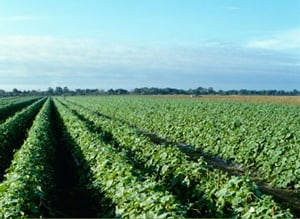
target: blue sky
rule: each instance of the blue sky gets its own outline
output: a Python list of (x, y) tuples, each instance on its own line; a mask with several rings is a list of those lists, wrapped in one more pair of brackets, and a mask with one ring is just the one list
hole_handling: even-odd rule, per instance
[(0, 0), (0, 89), (10, 90), (14, 88), (23, 89), (39, 89), (44, 90), (49, 87), (66, 86), (72, 89), (79, 88), (98, 88), (106, 89), (113, 88), (158, 87), (195, 88), (199, 86), (221, 89), (282, 89), (287, 90), (300, 89), (300, 0), (103, 0)]

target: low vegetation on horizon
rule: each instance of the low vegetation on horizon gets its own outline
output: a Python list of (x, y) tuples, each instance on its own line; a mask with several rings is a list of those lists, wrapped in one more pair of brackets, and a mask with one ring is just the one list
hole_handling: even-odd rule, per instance
[(300, 90), (295, 89), (291, 91), (281, 90), (271, 89), (273, 90), (250, 90), (246, 89), (234, 90), (236, 89), (228, 90), (221, 90), (215, 91), (212, 87), (206, 88), (200, 86), (200, 87), (193, 89), (189, 89), (165, 88), (160, 88), (152, 87), (150, 88), (146, 87), (140, 88), (136, 88), (131, 90), (121, 89), (123, 88), (115, 89), (110, 89), (106, 90), (102, 89), (77, 89), (73, 90), (66, 87), (56, 87), (55, 89), (50, 87), (45, 91), (37, 90), (24, 90), (22, 91), (15, 88), (11, 91), (6, 91), (0, 88), (0, 97), (9, 96), (14, 96), (37, 95), (45, 95), (49, 96), (54, 95), (113, 95), (124, 95), (128, 94), (139, 95), (191, 95), (195, 96), (204, 95), (248, 95), (253, 96), (257, 95), (262, 96), (300, 96)]

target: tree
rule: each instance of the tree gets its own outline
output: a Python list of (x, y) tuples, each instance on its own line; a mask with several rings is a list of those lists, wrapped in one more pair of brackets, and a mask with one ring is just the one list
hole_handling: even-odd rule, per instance
[(115, 90), (115, 94), (122, 95), (130, 93), (125, 89), (122, 89), (120, 88)]
[(12, 93), (14, 96), (18, 96), (18, 95), (22, 94), (22, 91), (17, 90), (19, 89), (14, 88), (12, 92)]
[(55, 92), (56, 95), (61, 95), (63, 93), (63, 89), (60, 87), (56, 87)]
[(51, 95), (49, 96), (54, 95), (54, 89), (50, 87), (49, 87), (47, 91), (47, 95)]
[(62, 92), (64, 93), (62, 94), (68, 94), (69, 92), (69, 90), (67, 86), (64, 87)]
[(109, 89), (107, 92), (107, 94), (111, 95), (115, 94), (115, 91), (113, 89)]
[(5, 90), (1, 89), (0, 90), (0, 96), (2, 97), (6, 95), (6, 94)]

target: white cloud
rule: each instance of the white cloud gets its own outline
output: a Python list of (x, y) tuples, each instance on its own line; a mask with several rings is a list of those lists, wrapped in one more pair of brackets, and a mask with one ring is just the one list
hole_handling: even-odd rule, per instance
[(299, 71), (299, 61), (289, 56), (279, 54), (272, 52), (258, 52), (250, 48), (243, 48), (228, 42), (204, 41), (202, 45), (171, 45), (145, 44), (105, 41), (92, 38), (60, 38), (44, 36), (10, 36), (0, 35), (0, 88), (14, 87), (27, 89), (31, 86), (35, 89), (44, 89), (55, 84), (66, 85), (71, 88), (86, 87), (92, 87), (105, 88), (118, 87), (161, 86), (171, 86), (172, 83), (181, 88), (184, 82), (191, 84), (206, 81), (226, 80), (242, 75), (246, 77), (254, 74), (265, 75), (284, 70), (286, 75), (288, 71), (295, 75), (296, 67)]
[(247, 43), (247, 46), (251, 48), (267, 49), (274, 50), (296, 50), (300, 51), (300, 28), (295, 28), (293, 29), (281, 32), (265, 38), (263, 39), (256, 40), (252, 40)]
[(109, 42), (93, 39), (70, 39), (47, 37), (23, 36), (0, 36), (0, 61), (5, 62), (16, 62), (20, 64), (29, 63), (51, 63), (55, 65), (86, 67), (108, 67), (115, 66), (131, 68), (138, 68), (147, 66), (147, 68), (158, 68), (163, 69), (183, 67), (187, 69), (190, 64), (196, 64), (200, 62), (199, 58), (192, 55), (196, 52), (200, 56), (201, 51), (195, 51), (191, 48), (176, 46), (163, 46), (155, 45), (149, 46), (126, 43), (113, 42)]

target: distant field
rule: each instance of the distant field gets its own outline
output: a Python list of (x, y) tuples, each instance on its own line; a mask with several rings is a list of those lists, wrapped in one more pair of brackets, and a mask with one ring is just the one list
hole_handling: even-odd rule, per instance
[(269, 103), (288, 104), (300, 104), (300, 96), (248, 96), (230, 95), (226, 96), (220, 95), (204, 95), (196, 97), (192, 97), (188, 95), (158, 95), (156, 96), (150, 96), (153, 97), (161, 98), (188, 99), (202, 100), (219, 101), (240, 102), (264, 103)]

